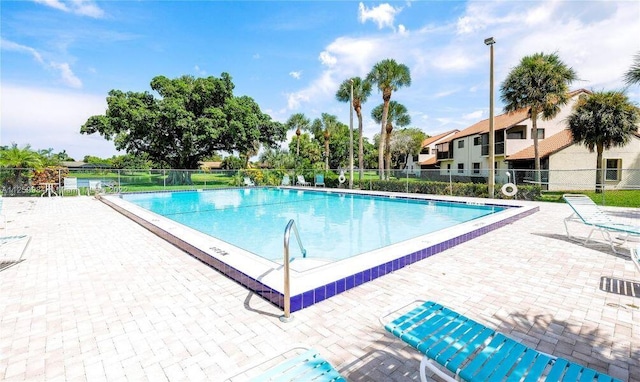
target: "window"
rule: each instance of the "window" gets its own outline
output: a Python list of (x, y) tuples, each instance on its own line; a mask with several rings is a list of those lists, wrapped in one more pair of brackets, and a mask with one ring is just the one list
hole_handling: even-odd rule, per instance
[(451, 164), (447, 164), (447, 173), (450, 173), (451, 171)]
[(474, 162), (473, 165), (473, 174), (480, 174), (480, 163), (478, 162)]
[(458, 173), (464, 173), (464, 165), (463, 163), (459, 163), (457, 166), (458, 170)]
[(458, 143), (458, 148), (461, 149), (459, 148), (464, 148), (464, 140), (459, 140)]
[[(538, 139), (545, 139), (545, 129), (538, 128), (537, 130), (538, 134)], [(531, 135), (532, 137), (534, 136), (533, 132), (533, 128), (531, 131)]]
[(508, 132), (507, 135), (507, 139), (525, 139), (524, 135), (524, 131), (516, 131), (514, 132)]
[(606, 163), (605, 180), (608, 181), (619, 181), (620, 179), (621, 159), (606, 159)]
[(426, 155), (430, 154), (430, 149), (427, 145), (426, 147), (423, 147), (420, 153), (421, 154), (428, 154)]
[(474, 146), (478, 146), (482, 144), (482, 141), (481, 136), (477, 136), (476, 138), (475, 136), (473, 142)]

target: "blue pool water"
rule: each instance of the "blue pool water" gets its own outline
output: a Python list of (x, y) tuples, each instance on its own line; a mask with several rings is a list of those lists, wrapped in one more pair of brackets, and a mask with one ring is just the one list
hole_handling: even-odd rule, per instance
[[(130, 194), (122, 196), (125, 200), (163, 216), (270, 260), (282, 260), (284, 230), (290, 219), (294, 219), (309, 258), (334, 261), (357, 255), (414, 238), (500, 211), (505, 208), (494, 206), (485, 206), (402, 198), (395, 198), (313, 191), (305, 191), (271, 188), (248, 188), (192, 192)], [(302, 256), (292, 236), (291, 257)]]

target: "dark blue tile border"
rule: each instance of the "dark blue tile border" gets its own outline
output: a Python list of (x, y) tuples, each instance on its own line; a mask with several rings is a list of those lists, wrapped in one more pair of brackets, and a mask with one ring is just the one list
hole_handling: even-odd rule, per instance
[[(525, 210), (518, 214), (445, 241), (406, 255), (388, 262), (340, 279), (290, 298), (290, 311), (294, 312), (303, 309), (360, 285), (393, 272), (450, 248), (502, 227), (537, 212), (540, 208), (536, 207)], [(103, 202), (169, 242), (173, 244), (230, 278), (282, 309), (284, 308), (284, 297), (282, 293), (276, 291), (257, 280), (215, 258), (177, 237), (165, 231), (130, 212), (101, 197)], [(496, 204), (485, 204), (499, 207), (520, 208), (513, 206), (504, 206)]]

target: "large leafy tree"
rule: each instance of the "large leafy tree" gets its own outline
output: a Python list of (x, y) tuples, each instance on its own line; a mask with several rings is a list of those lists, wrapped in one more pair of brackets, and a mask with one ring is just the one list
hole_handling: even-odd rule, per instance
[[(371, 83), (358, 77), (354, 77), (343, 81), (336, 93), (336, 100), (343, 102), (347, 102), (352, 101), (352, 106), (358, 119), (358, 158), (359, 176), (362, 180), (364, 165), (364, 151), (363, 128), (362, 105), (367, 100), (371, 93)], [(353, 98), (351, 101), (351, 92), (353, 88)]]
[(601, 192), (603, 183), (603, 151), (615, 147), (622, 147), (631, 141), (631, 135), (639, 130), (637, 124), (640, 120), (640, 113), (637, 107), (630, 102), (624, 92), (616, 91), (605, 91), (594, 93), (578, 100), (571, 115), (569, 116), (567, 121), (575, 142), (583, 144), (592, 152), (596, 151), (597, 155), (596, 172), (596, 192)]
[(578, 78), (576, 72), (562, 62), (557, 54), (536, 53), (522, 58), (518, 66), (514, 67), (501, 85), (501, 99), (505, 104), (504, 111), (511, 112), (524, 108), (528, 108), (532, 122), (536, 180), (539, 181), (540, 167), (537, 121), (540, 116), (546, 120), (552, 119), (560, 111), (560, 107), (568, 103), (569, 99), (569, 85)]
[(335, 132), (338, 127), (339, 123), (337, 117), (333, 115), (326, 113), (322, 113), (320, 118), (315, 119), (312, 124), (311, 129), (316, 139), (320, 140), (321, 136), (324, 143), (325, 153), (324, 152), (325, 160), (325, 170), (329, 170), (330, 142), (331, 137)]
[[(406, 107), (403, 105), (395, 101), (390, 101), (388, 104), (388, 112), (386, 121), (385, 132), (386, 134), (382, 137), (385, 141), (384, 147), (385, 151), (384, 155), (386, 164), (387, 178), (390, 178), (391, 166), (391, 157), (392, 153), (391, 146), (391, 136), (394, 126), (394, 125), (402, 127), (409, 125), (411, 122), (411, 118)], [(375, 107), (372, 111), (371, 115), (375, 122), (381, 123), (384, 110), (384, 103)]]
[(297, 144), (296, 145), (296, 157), (298, 157), (300, 152), (299, 148), (300, 148), (299, 142), (300, 136), (303, 131), (309, 130), (310, 126), (310, 120), (302, 113), (296, 113), (289, 117), (285, 125), (288, 130), (295, 130)]
[[(233, 82), (229, 74), (222, 73), (220, 77), (195, 78), (191, 76), (184, 76), (174, 79), (158, 76), (151, 79), (151, 89), (161, 97), (157, 98), (149, 92), (126, 92), (111, 89), (107, 98), (108, 107), (105, 114), (90, 117), (80, 130), (84, 134), (100, 133), (105, 139), (114, 141), (116, 149), (132, 154), (146, 153), (151, 160), (174, 169), (196, 169), (200, 160), (218, 151), (235, 152), (246, 154), (253, 152), (258, 142), (270, 147), (285, 139), (285, 128), (282, 124), (272, 121), (269, 115), (263, 113), (251, 97), (233, 97)], [(169, 183), (189, 183), (188, 172), (171, 172)]]
[(401, 160), (402, 162), (401, 168), (406, 168), (409, 157), (418, 155), (422, 148), (422, 142), (428, 137), (421, 129), (413, 127), (415, 128), (407, 128), (401, 129), (395, 132), (394, 133), (390, 143), (391, 147), (391, 151), (396, 163), (400, 164)]
[(410, 86), (411, 82), (410, 70), (405, 64), (398, 64), (394, 59), (385, 59), (375, 64), (367, 76), (366, 81), (376, 86), (382, 94), (383, 102), (383, 109), (380, 122), (381, 124), (380, 140), (378, 150), (378, 166), (381, 180), (384, 178), (384, 148), (386, 140), (386, 131), (387, 119), (389, 108), (389, 103), (393, 92), (404, 86)]
[(637, 52), (634, 58), (633, 63), (629, 70), (625, 74), (625, 82), (629, 85), (636, 84), (640, 84), (640, 52)]

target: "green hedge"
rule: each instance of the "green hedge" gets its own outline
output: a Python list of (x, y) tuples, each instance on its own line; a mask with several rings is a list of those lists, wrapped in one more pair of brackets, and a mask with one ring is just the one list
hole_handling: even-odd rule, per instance
[[(360, 182), (354, 181), (354, 186), (364, 190), (382, 191), (391, 192), (401, 192), (468, 197), (488, 197), (488, 185), (477, 183), (460, 183), (436, 182), (395, 180), (364, 180)], [(541, 189), (539, 185), (522, 185), (518, 186), (518, 193), (513, 197), (505, 196), (501, 191), (502, 184), (496, 184), (495, 189), (495, 198), (502, 199), (539, 200), (541, 193)]]

